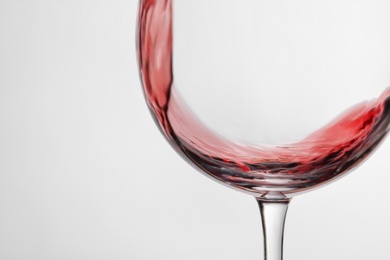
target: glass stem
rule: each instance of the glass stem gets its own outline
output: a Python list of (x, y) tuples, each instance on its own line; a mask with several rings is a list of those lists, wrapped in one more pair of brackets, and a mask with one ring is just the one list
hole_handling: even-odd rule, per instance
[(259, 205), (262, 219), (262, 223), (264, 240), (264, 260), (283, 260), (283, 243), (284, 227), (285, 219), (289, 202), (288, 200), (278, 201), (271, 201), (257, 200)]

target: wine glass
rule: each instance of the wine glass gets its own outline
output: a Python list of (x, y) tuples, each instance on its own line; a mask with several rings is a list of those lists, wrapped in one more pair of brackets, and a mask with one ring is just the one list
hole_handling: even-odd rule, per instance
[(365, 1), (343, 0), (314, 1), (258, 0), (140, 0), (138, 23), (138, 50), (140, 74), (147, 103), (160, 130), (175, 150), (188, 162), (207, 176), (227, 186), (254, 196), (260, 207), (264, 234), (265, 260), (282, 260), (284, 220), (290, 200), (296, 195), (330, 183), (354, 169), (366, 159), (384, 139), (390, 128), (390, 74), (390, 1), (383, 0)]

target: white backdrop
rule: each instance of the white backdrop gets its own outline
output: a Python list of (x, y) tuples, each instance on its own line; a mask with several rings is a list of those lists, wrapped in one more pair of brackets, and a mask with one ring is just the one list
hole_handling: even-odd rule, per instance
[[(0, 260), (63, 260), (108, 259), (113, 260), (194, 259), (262, 259), (261, 221), (254, 199), (214, 183), (191, 168), (172, 151), (155, 127), (144, 102), (137, 71), (135, 51), (135, 23), (138, 4), (136, 0), (33, 0), (0, 0)], [(390, 140), (361, 167), (348, 176), (331, 185), (296, 198), (292, 201), (287, 218), (285, 240), (285, 260), (367, 259), (389, 260), (390, 207), (388, 200)]]

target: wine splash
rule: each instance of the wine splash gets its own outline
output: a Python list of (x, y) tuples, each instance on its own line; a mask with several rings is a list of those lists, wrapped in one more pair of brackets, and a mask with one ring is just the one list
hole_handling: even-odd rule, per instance
[(383, 139), (389, 131), (390, 119), (390, 89), (388, 89), (376, 100), (362, 102), (347, 110), (327, 125), (298, 142), (273, 147), (267, 146), (252, 145), (248, 146), (222, 137), (205, 127), (187, 107), (175, 90), (172, 69), (172, 49), (173, 41), (172, 18), (172, 0), (142, 0), (139, 15), (139, 32), (138, 53), (142, 80), (147, 101), (152, 112), (162, 132), (179, 153), (189, 160), (203, 171), (220, 181), (241, 190), (249, 192), (258, 196), (267, 196), (271, 194), (279, 194), (285, 196), (302, 191), (329, 181), (355, 167), (365, 159)]

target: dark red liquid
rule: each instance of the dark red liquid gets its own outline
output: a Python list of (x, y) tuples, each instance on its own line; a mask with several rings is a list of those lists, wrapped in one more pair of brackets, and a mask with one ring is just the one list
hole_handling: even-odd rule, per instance
[(149, 106), (162, 132), (179, 153), (203, 171), (220, 181), (236, 188), (263, 196), (286, 196), (309, 188), (328, 181), (344, 173), (360, 163), (368, 156), (386, 135), (389, 129), (390, 119), (390, 89), (388, 89), (376, 100), (362, 102), (347, 110), (327, 125), (298, 142), (274, 147), (253, 145), (249, 146), (232, 141), (222, 137), (206, 128), (184, 104), (173, 86), (172, 57), (173, 32), (172, 27), (172, 0), (142, 0), (140, 5), (139, 22), (139, 43), (138, 50), (142, 81)]

